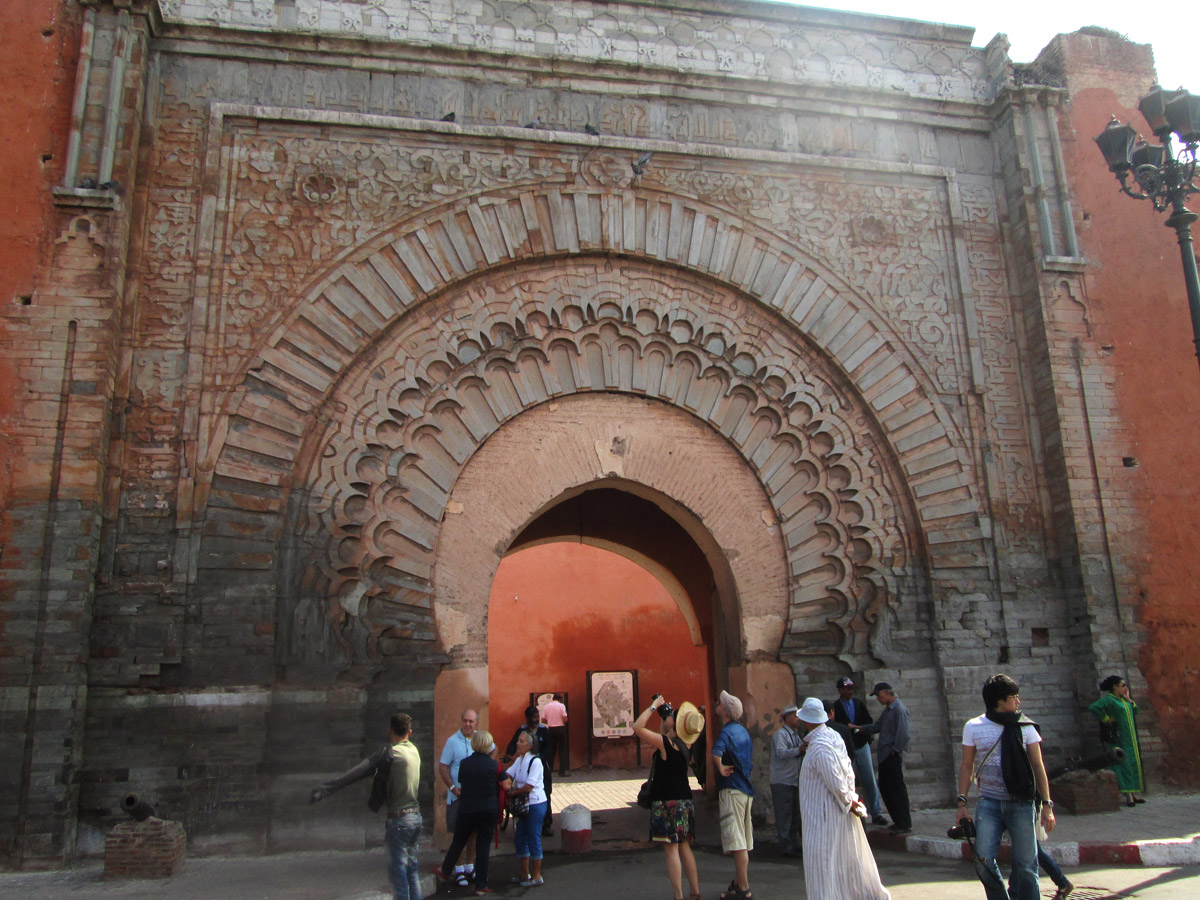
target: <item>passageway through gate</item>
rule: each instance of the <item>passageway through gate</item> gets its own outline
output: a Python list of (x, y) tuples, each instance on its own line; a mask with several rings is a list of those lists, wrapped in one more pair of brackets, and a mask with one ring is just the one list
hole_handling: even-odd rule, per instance
[[(581, 803), (592, 811), (596, 839), (626, 841), (644, 838), (645, 814), (633, 802), (650, 765), (651, 753), (636, 737), (604, 732), (623, 731), (656, 692), (677, 705), (685, 699), (704, 707), (714, 691), (714, 647), (721, 637), (717, 580), (703, 550), (680, 524), (658, 504), (666, 501), (636, 484), (613, 488), (605, 478), (559, 499), (521, 530), (497, 570), (490, 597), (488, 617), (489, 722), (503, 753), (532, 696), (559, 693), (567, 700), (569, 776), (561, 777), (561, 756), (554, 759), (551, 804), (555, 814), (571, 803)], [(614, 715), (594, 697), (622, 684), (621, 675), (629, 675), (628, 714)], [(701, 759), (705, 738), (696, 745)]]
[(568, 695), (571, 769), (589, 766), (624, 768), (637, 765), (636, 743), (629, 737), (597, 736), (593, 723), (607, 731), (607, 724), (590, 713), (589, 694), (606, 679), (589, 683), (589, 672), (636, 672), (636, 695), (629, 697), (635, 715), (656, 691), (677, 704), (686, 698), (703, 706), (713, 687), (714, 606), (718, 593), (712, 570), (698, 545), (677, 522), (654, 503), (625, 490), (598, 487), (561, 500), (524, 528), (498, 569), (489, 602), (489, 718), (493, 728), (506, 739), (518, 725), (531, 694), (558, 692)]

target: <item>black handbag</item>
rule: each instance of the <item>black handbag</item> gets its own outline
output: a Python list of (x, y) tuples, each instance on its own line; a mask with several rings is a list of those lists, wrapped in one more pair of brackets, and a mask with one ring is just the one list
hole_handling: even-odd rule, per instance
[(648, 810), (651, 808), (651, 790), (659, 757), (656, 749), (652, 757), (648, 780), (643, 783), (639, 789), (636, 800), (637, 805), (641, 808)]
[(1099, 724), (1101, 742), (1105, 744), (1120, 744), (1120, 738), (1116, 720), (1106, 722), (1102, 721)]
[[(516, 818), (524, 818), (528, 816), (530, 804), (530, 792), (525, 792), (518, 794), (510, 794), (507, 798), (505, 808), (509, 816)], [(525, 781), (528, 782), (529, 774), (533, 762), (532, 751), (530, 752), (525, 774)]]
[(377, 812), (386, 804), (388, 795), (388, 785), (392, 760), (391, 745), (384, 747), (383, 757), (376, 766), (372, 774), (372, 782), (370, 794), (367, 802), (371, 812)]
[[(638, 807), (649, 810), (652, 802), (650, 795), (657, 765), (660, 759), (656, 749), (652, 758), (650, 773), (648, 780), (641, 785), (636, 800)], [(674, 747), (682, 753), (690, 765), (691, 760), (689, 748), (676, 739), (671, 742)]]
[(529, 812), (529, 793), (522, 793), (508, 796), (505, 807), (506, 811), (511, 817), (518, 818), (525, 818)]

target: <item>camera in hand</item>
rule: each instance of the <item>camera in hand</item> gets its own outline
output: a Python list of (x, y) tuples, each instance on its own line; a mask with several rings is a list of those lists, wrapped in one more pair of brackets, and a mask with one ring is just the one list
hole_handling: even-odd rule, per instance
[(975, 824), (971, 818), (966, 817), (947, 830), (947, 834), (948, 838), (955, 840), (973, 839), (976, 835), (976, 829)]
[(664, 702), (657, 707), (657, 712), (661, 721), (675, 716), (675, 711), (668, 702)]

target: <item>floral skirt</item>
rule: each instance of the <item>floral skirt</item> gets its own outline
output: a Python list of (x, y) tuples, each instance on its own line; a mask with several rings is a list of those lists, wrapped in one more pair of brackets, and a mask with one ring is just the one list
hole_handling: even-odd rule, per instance
[(693, 800), (655, 801), (651, 803), (650, 837), (653, 841), (669, 843), (680, 843), (693, 840), (695, 828)]

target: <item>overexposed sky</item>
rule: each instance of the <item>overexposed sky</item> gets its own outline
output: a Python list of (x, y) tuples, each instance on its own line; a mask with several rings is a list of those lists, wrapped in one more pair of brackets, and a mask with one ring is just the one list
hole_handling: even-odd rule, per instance
[[(1001, 0), (988, 3), (966, 3), (959, 0), (813, 0), (802, 5), (871, 13), (896, 17), (975, 27), (973, 46), (983, 47), (998, 33), (1006, 34), (1011, 44), (1010, 56), (1017, 63), (1031, 62), (1045, 45), (1058, 33), (1069, 33), (1088, 25), (1098, 25), (1120, 33), (1132, 41), (1152, 44), (1160, 82), (1167, 88), (1185, 87), (1194, 93), (1200, 93), (1200, 69), (1196, 55), (1200, 50), (1197, 25), (1200, 13), (1186, 1), (1163, 6), (1155, 3), (1118, 3), (1113, 0), (1040, 0)], [(1162, 10), (1173, 11), (1173, 15), (1162, 15)]]

